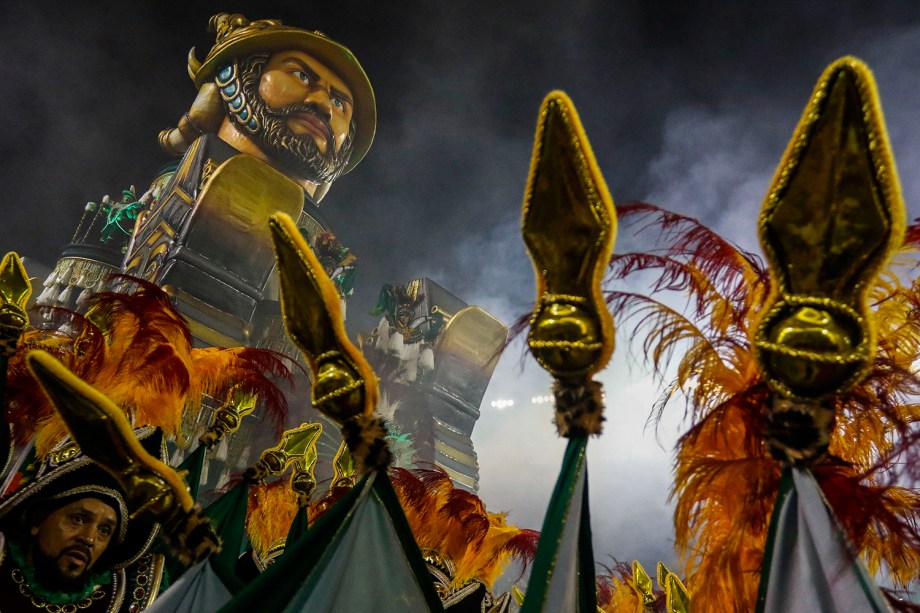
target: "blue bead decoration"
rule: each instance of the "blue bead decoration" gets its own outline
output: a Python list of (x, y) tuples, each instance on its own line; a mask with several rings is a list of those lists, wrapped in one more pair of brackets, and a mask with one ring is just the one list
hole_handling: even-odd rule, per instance
[(250, 118), (249, 117), (249, 110), (248, 108), (244, 108), (239, 114), (239, 118), (244, 121), (245, 121)]
[(242, 97), (237, 97), (229, 101), (229, 105), (232, 109), (237, 110), (241, 109), (242, 103)]
[(227, 81), (232, 77), (233, 73), (233, 65), (227, 65), (220, 69), (218, 73), (218, 77), (223, 81)]
[(258, 128), (258, 124), (255, 118), (253, 117), (249, 122), (248, 126), (250, 130), (255, 130)]
[(234, 96), (237, 92), (238, 88), (236, 82), (233, 82), (226, 86), (223, 91), (229, 97)]

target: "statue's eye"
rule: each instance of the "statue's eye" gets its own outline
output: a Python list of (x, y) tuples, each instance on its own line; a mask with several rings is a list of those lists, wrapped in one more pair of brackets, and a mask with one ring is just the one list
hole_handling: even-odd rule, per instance
[(293, 73), (295, 77), (301, 80), (304, 84), (309, 85), (311, 82), (311, 77), (307, 73), (298, 70)]
[(331, 96), (331, 102), (338, 110), (345, 111), (345, 103), (340, 97), (336, 96)]

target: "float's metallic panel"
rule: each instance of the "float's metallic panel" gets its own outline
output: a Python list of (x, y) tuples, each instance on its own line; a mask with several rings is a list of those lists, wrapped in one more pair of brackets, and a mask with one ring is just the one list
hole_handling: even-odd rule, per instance
[(435, 349), (435, 367), (433, 377), (433, 385), (449, 390), (451, 394), (474, 407), (478, 407), (486, 390), (507, 334), (507, 328), (484, 310), (474, 305), (464, 309), (454, 315), (446, 325), (438, 339)]

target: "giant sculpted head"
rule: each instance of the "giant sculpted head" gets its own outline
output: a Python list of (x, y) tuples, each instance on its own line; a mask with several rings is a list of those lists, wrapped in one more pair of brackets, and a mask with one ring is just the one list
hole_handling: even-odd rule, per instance
[(191, 51), (189, 55), (189, 73), (199, 90), (198, 99), (174, 131), (161, 134), (161, 145), (175, 154), (201, 133), (212, 132), (241, 151), (259, 157), (302, 184), (311, 194), (316, 187), (324, 189), (339, 176), (350, 171), (366, 155), (374, 136), (376, 125), (376, 110), (373, 90), (363, 69), (348, 49), (322, 34), (284, 25), (276, 20), (248, 21), (243, 15), (222, 13), (211, 18), (210, 27), (216, 34), (216, 42), (202, 62)]

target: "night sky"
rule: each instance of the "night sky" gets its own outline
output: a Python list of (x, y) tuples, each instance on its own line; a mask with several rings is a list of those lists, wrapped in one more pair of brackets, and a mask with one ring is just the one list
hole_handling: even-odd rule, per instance
[[(142, 193), (157, 169), (169, 160), (155, 142), (160, 129), (174, 126), (196, 95), (185, 68), (188, 49), (196, 45), (201, 59), (214, 41), (206, 22), (216, 11), (241, 12), (251, 19), (271, 18), (323, 32), (352, 49), (370, 77), (377, 95), (379, 122), (375, 146), (359, 167), (332, 187), (321, 208), (339, 238), (358, 255), (359, 281), (348, 312), (350, 330), (370, 329), (376, 323), (368, 314), (383, 283), (428, 276), (469, 303), (479, 304), (506, 322), (529, 310), (534, 296), (533, 272), (519, 235), (519, 216), (538, 108), (546, 92), (561, 88), (573, 98), (615, 202), (645, 200), (699, 218), (746, 248), (756, 249), (755, 220), (768, 183), (817, 78), (825, 66), (840, 55), (857, 55), (875, 71), (911, 219), (917, 216), (920, 187), (920, 3), (910, 0), (777, 2), (579, 1), (340, 1), (332, 2), (86, 2), (57, 6), (31, 2), (5, 3), (0, 39), (3, 116), (0, 246), (51, 265), (69, 240), (85, 203), (135, 184)], [(627, 341), (621, 338), (618, 356), (604, 376), (608, 406), (607, 433), (591, 444), (590, 468), (596, 557), (640, 558), (649, 570), (658, 559), (674, 564), (669, 509), (670, 453), (680, 416), (668, 417), (658, 433), (644, 425), (659, 386), (621, 358)], [(516, 351), (501, 362), (474, 436), (481, 463), (481, 494), (490, 510), (510, 510), (510, 521), (539, 529), (564, 446), (555, 438), (548, 406), (531, 405), (530, 397), (548, 393), (548, 379), (531, 366), (520, 372)], [(488, 405), (497, 398), (513, 398), (516, 405), (499, 412)]]

